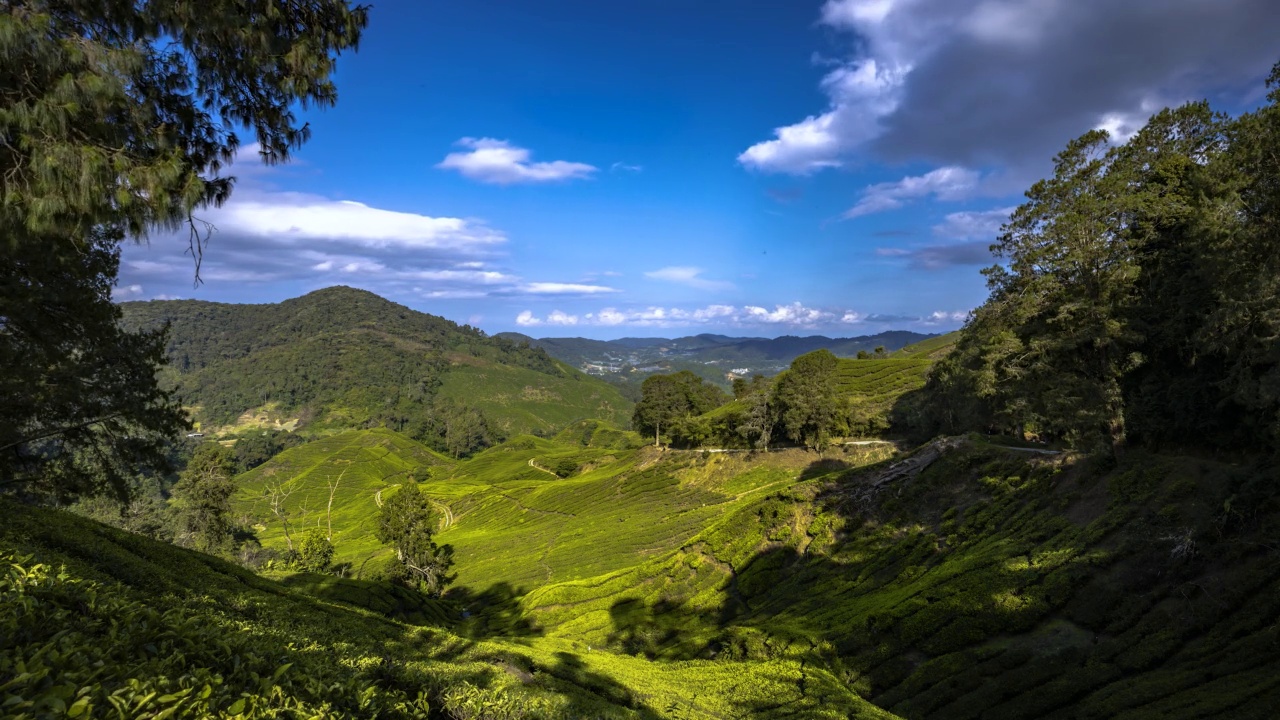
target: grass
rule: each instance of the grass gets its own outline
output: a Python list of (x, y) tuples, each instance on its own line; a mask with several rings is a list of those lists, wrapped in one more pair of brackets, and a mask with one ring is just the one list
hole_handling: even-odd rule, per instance
[(920, 342), (902, 348), (892, 353), (892, 357), (899, 357), (937, 360), (951, 350), (959, 339), (959, 331), (953, 332), (933, 337)]
[(305, 529), (311, 527), (328, 527), (330, 484), (336, 483), (332, 513), (334, 545), (339, 551), (335, 562), (359, 565), (384, 551), (375, 534), (379, 493), (397, 488), (411, 470), (426, 468), (428, 472), (447, 472), (454, 465), (453, 461), (391, 430), (380, 428), (344, 432), (287, 450), (260, 466), (238, 477), (239, 491), (234, 499), (236, 514), (254, 528), (264, 546), (283, 549), (287, 546), (283, 523), (272, 512), (268, 489), (278, 487), (289, 494), (282, 504), (288, 514), (291, 534), (296, 541)]
[(862, 476), (855, 471), (831, 474), (755, 501), (724, 516), (672, 553), (605, 576), (544, 586), (524, 597), (522, 611), (550, 638), (579, 641), (668, 664), (704, 658), (798, 662), (830, 672), (882, 707), (909, 718), (1131, 717), (1270, 717), (1280, 701), (1280, 564), (1270, 541), (1277, 515), (1241, 517), (1222, 516), (1223, 501), (1248, 483), (1245, 472), (1200, 461), (1139, 455), (1105, 476), (1060, 461), (1026, 458), (975, 443), (875, 501), (859, 502)]
[(613, 386), (585, 375), (557, 362), (564, 374), (557, 376), (520, 367), (487, 362), (468, 358), (467, 363), (454, 364), (445, 376), (439, 395), (479, 408), (508, 435), (556, 430), (579, 420), (596, 419), (619, 425), (629, 422), (633, 405)]

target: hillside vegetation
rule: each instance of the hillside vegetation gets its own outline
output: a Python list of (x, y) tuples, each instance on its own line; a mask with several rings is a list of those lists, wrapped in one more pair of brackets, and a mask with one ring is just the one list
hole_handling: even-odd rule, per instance
[(1031, 456), (970, 441), (940, 448), (941, 458), (876, 489), (893, 473), (871, 470), (836, 471), (763, 498), (724, 516), (675, 551), (620, 573), (542, 587), (526, 597), (521, 608), (550, 637), (570, 637), (666, 663), (692, 658), (798, 660), (805, 667), (823, 667), (887, 710), (912, 718), (1127, 717), (1271, 717), (1280, 702), (1280, 639), (1274, 619), (1280, 614), (1280, 568), (1271, 539), (1278, 530), (1276, 508), (1239, 510), (1232, 500), (1261, 479), (1255, 471), (1184, 458), (1137, 455), (1112, 472), (1100, 474), (1075, 461)]
[[(509, 434), (556, 429), (571, 420), (588, 417), (623, 420), (631, 404), (612, 387), (555, 361), (540, 349), (485, 335), (476, 329), (401, 306), (364, 291), (336, 286), (277, 304), (237, 305), (188, 300), (123, 303), (126, 328), (152, 329), (168, 325), (166, 378), (205, 427), (233, 427), (243, 415), (265, 410), (278, 420), (298, 419), (311, 428), (347, 428), (382, 423), (443, 447), (455, 417), (478, 426), (471, 433)], [(482, 419), (467, 418), (458, 407), (484, 408)]]

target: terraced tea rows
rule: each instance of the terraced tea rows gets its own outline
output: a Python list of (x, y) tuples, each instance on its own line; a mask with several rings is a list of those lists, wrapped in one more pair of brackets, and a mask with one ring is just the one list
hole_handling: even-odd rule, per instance
[(328, 527), (332, 520), (333, 541), (338, 551), (336, 561), (358, 564), (383, 550), (374, 536), (379, 493), (388, 491), (404, 480), (410, 471), (447, 472), (454, 462), (391, 430), (375, 429), (366, 431), (349, 431), (290, 449), (237, 478), (240, 489), (234, 501), (237, 513), (255, 526), (260, 540), (265, 546), (283, 549), (287, 545), (283, 522), (272, 510), (272, 493), (278, 494), (280, 507), (286, 515), (295, 542), (301, 530), (311, 527)]

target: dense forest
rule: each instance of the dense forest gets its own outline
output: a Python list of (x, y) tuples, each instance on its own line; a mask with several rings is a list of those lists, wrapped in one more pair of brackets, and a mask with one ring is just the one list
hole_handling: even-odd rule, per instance
[(597, 383), (556, 362), (541, 349), (502, 338), (388, 301), (368, 291), (334, 286), (276, 304), (236, 305), (198, 301), (124, 302), (122, 326), (129, 332), (166, 332), (167, 384), (204, 427), (232, 426), (243, 413), (266, 407), (276, 418), (291, 418), (310, 428), (384, 426), (402, 431), (456, 457), (487, 446), (506, 434), (494, 418), (471, 403), (439, 394), (452, 367), (460, 362), (528, 370), (552, 382)]
[(924, 436), (973, 430), (1031, 435), (1109, 454), (1133, 443), (1154, 447), (1273, 453), (1280, 444), (1280, 189), (1280, 65), (1270, 74), (1268, 102), (1257, 110), (1232, 119), (1199, 102), (1158, 112), (1137, 135), (1119, 144), (1099, 130), (1072, 141), (1055, 159), (1055, 175), (1032, 186), (993, 247), (1001, 262), (985, 272), (992, 295), (970, 318), (953, 353), (934, 370), (925, 389), (902, 405), (900, 418)]

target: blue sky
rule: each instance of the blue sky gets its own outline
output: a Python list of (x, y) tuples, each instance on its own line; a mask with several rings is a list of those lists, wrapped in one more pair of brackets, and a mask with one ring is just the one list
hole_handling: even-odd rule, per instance
[(337, 107), (305, 114), (314, 136), (287, 167), (262, 168), (248, 147), (231, 170), (240, 180), (229, 204), (200, 214), (216, 227), (195, 288), (185, 238), (156, 235), (123, 253), (118, 299), (185, 297), (230, 302), (274, 302), (338, 283), (364, 288), (409, 306), (497, 332), (513, 329), (537, 336), (611, 337), (697, 333), (859, 335), (897, 328), (935, 332), (953, 329), (987, 295), (979, 269), (993, 262), (986, 249), (1024, 188), (1047, 171), (1053, 154), (1073, 136), (1101, 126), (1123, 139), (1158, 108), (1208, 96), (1219, 109), (1237, 113), (1261, 101), (1265, 74), (1280, 56), (1280, 17), (1269, 0), (834, 0), (648, 0), (637, 2), (487, 0), (459, 3), (388, 1), (376, 3), (359, 52), (339, 60)]

